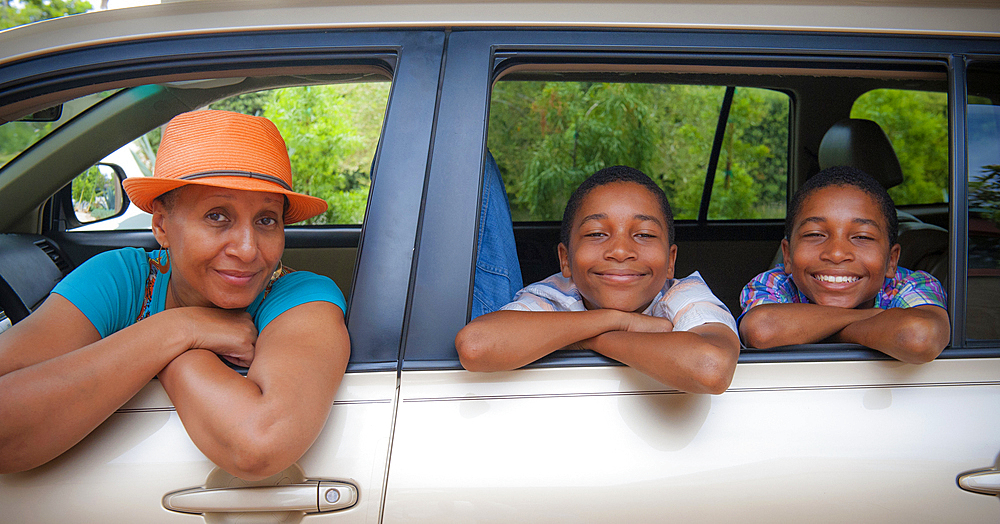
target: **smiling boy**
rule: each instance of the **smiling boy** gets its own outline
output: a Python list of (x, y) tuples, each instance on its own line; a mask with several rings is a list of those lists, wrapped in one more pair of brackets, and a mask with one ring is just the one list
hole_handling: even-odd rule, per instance
[(563, 219), (558, 250), (561, 272), (519, 291), (512, 302), (498, 311), (477, 317), (457, 334), (456, 345), (463, 366), (471, 371), (499, 371), (519, 368), (559, 349), (589, 349), (629, 365), (667, 385), (688, 392), (720, 394), (727, 389), (732, 379), (740, 347), (733, 316), (711, 292), (697, 272), (683, 279), (673, 279), (677, 247), (673, 241), (673, 215), (664, 192), (643, 172), (622, 165), (599, 170), (578, 187), (570, 198)]
[(897, 220), (894, 204), (885, 189), (866, 173), (850, 167), (834, 167), (823, 171), (806, 181), (792, 199), (786, 221), (786, 238), (782, 240), (783, 264), (754, 278), (742, 291), (740, 299), (744, 312), (740, 319), (740, 333), (747, 346), (761, 348), (826, 341), (858, 343), (883, 352), (901, 361), (919, 363), (933, 360), (949, 342), (950, 325), (944, 292), (939, 282), (929, 273), (898, 268)]

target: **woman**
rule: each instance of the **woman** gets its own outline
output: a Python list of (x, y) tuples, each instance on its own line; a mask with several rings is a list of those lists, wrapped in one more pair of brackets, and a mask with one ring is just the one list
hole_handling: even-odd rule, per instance
[[(291, 169), (284, 142), (272, 122), (260, 117), (210, 110), (184, 113), (171, 120), (164, 133), (153, 177), (128, 179), (124, 186), (133, 204), (152, 214), (152, 230), (161, 250), (150, 253), (131, 247), (94, 256), (59, 283), (40, 308), (0, 337), (0, 473), (28, 470), (51, 460), (79, 442), (154, 377), (160, 378), (193, 442), (209, 459), (233, 475), (247, 479), (261, 479), (287, 468), (305, 452), (322, 429), (349, 357), (349, 340), (344, 322), (345, 298), (330, 279), (306, 272), (291, 272), (281, 266), (285, 225), (325, 212), (326, 201), (291, 191)], [(219, 357), (250, 369), (245, 378), (225, 364)]]

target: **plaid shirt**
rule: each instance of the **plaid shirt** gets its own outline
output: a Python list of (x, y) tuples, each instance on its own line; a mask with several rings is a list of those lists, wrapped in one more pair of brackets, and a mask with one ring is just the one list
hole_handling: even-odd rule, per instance
[[(946, 308), (946, 295), (939, 281), (929, 273), (897, 268), (894, 278), (886, 278), (882, 287), (876, 295), (874, 307), (879, 309), (904, 308), (926, 305), (933, 305)], [(796, 287), (790, 275), (784, 272), (783, 264), (778, 264), (774, 269), (761, 273), (747, 284), (741, 292), (740, 301), (744, 313), (758, 305), (772, 303), (810, 303), (809, 299)]]
[[(669, 319), (674, 325), (674, 331), (686, 331), (703, 324), (713, 322), (725, 324), (736, 333), (736, 325), (733, 316), (726, 307), (711, 291), (697, 271), (687, 277), (680, 279), (667, 279), (665, 284), (642, 314)], [(541, 281), (534, 283), (517, 292), (512, 302), (502, 307), (501, 310), (535, 311), (586, 311), (582, 297), (573, 281), (557, 273)]]

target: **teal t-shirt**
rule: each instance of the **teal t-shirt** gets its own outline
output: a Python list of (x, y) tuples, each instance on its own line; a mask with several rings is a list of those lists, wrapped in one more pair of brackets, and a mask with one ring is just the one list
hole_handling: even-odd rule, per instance
[[(74, 270), (55, 286), (52, 292), (61, 295), (72, 303), (90, 320), (103, 338), (135, 323), (142, 307), (149, 270), (148, 258), (158, 256), (159, 250), (150, 253), (138, 248), (123, 248), (96, 255)], [(330, 278), (305, 271), (296, 271), (283, 276), (275, 282), (267, 296), (262, 292), (246, 310), (252, 317), (259, 332), (277, 316), (295, 306), (314, 301), (330, 302), (346, 312), (346, 301), (341, 291)], [(166, 274), (157, 274), (149, 306), (149, 316), (164, 310), (167, 287), (171, 274), (169, 270)]]

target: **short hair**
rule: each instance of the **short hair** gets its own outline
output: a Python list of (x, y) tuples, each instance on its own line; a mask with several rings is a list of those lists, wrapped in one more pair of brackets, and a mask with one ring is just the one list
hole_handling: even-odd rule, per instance
[(834, 166), (821, 171), (805, 181), (792, 197), (785, 221), (785, 238), (791, 240), (792, 231), (804, 200), (812, 193), (823, 188), (833, 186), (848, 186), (856, 188), (870, 196), (879, 207), (887, 226), (890, 247), (898, 242), (898, 220), (894, 202), (884, 187), (870, 175), (859, 169), (847, 166)]
[(637, 169), (625, 166), (613, 166), (599, 170), (581, 183), (571, 195), (565, 209), (561, 225), (560, 236), (560, 241), (568, 247), (573, 223), (580, 206), (585, 196), (595, 188), (613, 183), (624, 182), (639, 184), (648, 190), (659, 200), (663, 214), (665, 218), (669, 245), (674, 245), (674, 221), (671, 207), (665, 192), (648, 175)]

